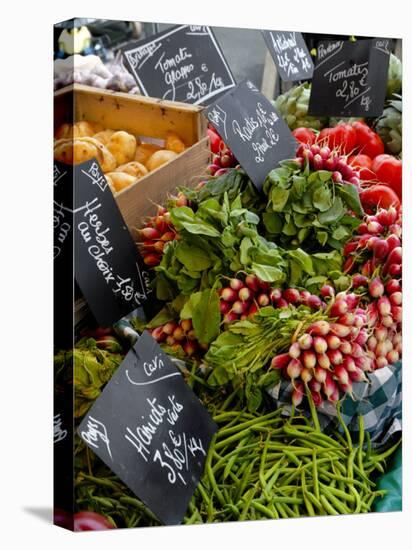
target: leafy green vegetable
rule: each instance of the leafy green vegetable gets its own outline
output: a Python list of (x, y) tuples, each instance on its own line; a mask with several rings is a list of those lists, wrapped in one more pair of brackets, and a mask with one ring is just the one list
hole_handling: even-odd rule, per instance
[(192, 317), (193, 327), (198, 341), (203, 344), (207, 344), (216, 338), (219, 333), (220, 323), (219, 296), (215, 289), (207, 289), (200, 293), (199, 299), (196, 299), (192, 309)]

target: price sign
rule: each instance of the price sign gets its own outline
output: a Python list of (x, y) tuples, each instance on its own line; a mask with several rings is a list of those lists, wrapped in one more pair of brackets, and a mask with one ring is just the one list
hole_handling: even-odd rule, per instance
[(274, 31), (270, 30), (263, 30), (262, 33), (270, 53), (278, 69), (280, 76), (283, 81), (296, 81), (300, 80), (311, 79), (313, 74), (314, 66), (311, 56), (301, 33), (297, 32)]
[(149, 38), (130, 44), (123, 49), (123, 57), (125, 64), (135, 79), (141, 91), (145, 95), (173, 101), (179, 101), (194, 104), (208, 104), (215, 98), (236, 85), (233, 76), (214, 35), (210, 27), (205, 26), (181, 25), (167, 30)]
[(354, 41), (328, 41), (322, 42), (318, 45), (317, 58), (313, 77), (309, 108), (309, 114), (315, 116), (370, 117), (376, 117), (381, 115), (383, 110), (386, 92), (391, 41), (388, 39), (356, 40)]
[(294, 158), (298, 144), (287, 125), (278, 114), (272, 104), (257, 88), (252, 82), (245, 80), (206, 109), (206, 116), (224, 141), (231, 149), (250, 178), (257, 188), (261, 188), (268, 173), (278, 165), (281, 160)]
[(163, 522), (170, 525), (180, 523), (185, 515), (188, 504), (201, 477), (207, 452), (213, 435), (217, 430), (217, 426), (196, 396), (184, 381), (180, 372), (148, 332), (144, 332), (117, 370), (80, 425), (78, 431), (81, 438), (106, 464), (156, 515)]

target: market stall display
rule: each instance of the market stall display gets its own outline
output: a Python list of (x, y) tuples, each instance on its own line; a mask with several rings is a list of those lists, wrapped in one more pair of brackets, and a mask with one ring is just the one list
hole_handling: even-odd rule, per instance
[[(150, 312), (134, 311), (110, 327), (99, 327), (92, 321), (76, 335), (74, 349), (56, 349), (55, 376), (57, 387), (73, 384), (75, 426), (88, 419), (89, 433), (74, 433), (74, 530), (87, 530), (158, 525), (162, 523), (139, 492), (113, 473), (108, 457), (113, 458), (107, 424), (100, 422), (106, 412), (116, 429), (121, 423), (112, 409), (104, 409), (99, 421), (92, 416), (107, 399), (134, 353), (139, 366), (139, 342), (151, 342), (174, 364), (169, 372), (159, 361), (160, 354), (144, 363), (145, 380), (137, 382), (127, 374), (129, 382), (141, 386), (151, 409), (150, 422), (136, 427), (137, 454), (149, 456), (149, 449), (166, 419), (171, 419), (173, 448), (163, 442), (153, 449), (153, 462), (140, 468), (159, 466), (168, 473), (168, 482), (175, 485), (184, 468), (189, 469), (188, 453), (202, 452), (202, 475), (193, 488), (182, 524), (365, 513), (385, 508), (385, 494), (398, 510), (399, 484), (390, 480), (390, 461), (398, 463), (401, 446), (402, 272), (402, 87), (400, 60), (388, 52), (387, 100), (380, 116), (373, 118), (315, 117), (309, 114), (310, 82), (299, 84), (266, 105), (252, 83), (241, 83), (207, 110), (208, 124), (200, 107), (106, 91), (99, 93), (81, 86), (56, 92), (55, 159), (64, 164), (80, 164), (96, 158), (136, 244), (136, 249), (150, 275), (153, 298)], [(158, 381), (180, 374), (218, 430), (204, 450), (199, 441), (188, 446), (178, 423), (180, 410), (166, 411), (155, 388), (159, 370), (163, 375)], [(262, 182), (256, 183), (254, 166), (272, 162)], [(257, 99), (239, 101), (247, 86)], [(251, 153), (241, 166), (234, 150), (244, 159), (249, 146)], [(275, 139), (274, 132), (280, 120), (282, 128)], [(283, 146), (289, 153), (278, 159)], [(74, 96), (73, 113), (67, 106)]]

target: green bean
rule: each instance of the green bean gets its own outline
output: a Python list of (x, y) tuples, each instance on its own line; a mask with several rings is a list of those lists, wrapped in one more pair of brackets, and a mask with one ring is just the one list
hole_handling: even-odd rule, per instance
[(301, 476), (302, 494), (305, 506), (308, 512), (309, 516), (314, 516), (316, 515), (312, 504), (307, 495), (307, 487), (306, 482), (305, 473), (302, 469)]
[(238, 501), (243, 493), (249, 481), (249, 477), (252, 470), (256, 461), (259, 459), (256, 456), (250, 463), (246, 468), (240, 483), (237, 489), (234, 501)]
[(314, 493), (317, 499), (319, 500), (320, 496), (319, 485), (318, 475), (317, 464), (317, 456), (315, 451), (314, 451), (312, 456), (313, 458), (312, 475), (314, 486)]
[[(257, 489), (257, 487), (252, 487), (248, 492), (250, 493), (248, 497), (245, 500), (245, 504), (241, 512), (239, 519), (239, 521), (243, 521), (245, 520), (252, 501), (254, 496)], [(245, 493), (244, 497), (246, 497), (247, 493)]]
[(302, 463), (298, 458), (295, 453), (286, 449), (284, 449), (284, 453), (291, 461), (295, 463), (297, 467), (300, 467)]
[(332, 490), (328, 489), (327, 487), (323, 487), (322, 492), (322, 496), (323, 494), (334, 507), (338, 512), (345, 515), (351, 513), (351, 510), (333, 494)]
[(343, 490), (332, 487), (323, 483), (320, 483), (322, 487), (329, 490), (333, 495), (342, 499), (346, 500), (351, 503), (355, 503), (356, 501), (355, 497), (352, 495), (350, 495), (344, 491)]
[(339, 513), (329, 502), (326, 497), (322, 494), (321, 496), (320, 494), (320, 501), (326, 511), (331, 515), (339, 515)]
[(263, 424), (267, 421), (272, 420), (273, 422), (276, 418), (276, 423), (282, 419), (277, 418), (282, 410), (280, 409), (277, 410), (265, 415), (258, 416), (229, 428), (224, 428), (218, 432), (219, 437), (223, 435), (227, 435), (241, 431), (248, 427), (252, 426), (255, 424)]
[(273, 504), (282, 518), (286, 519), (289, 517), (284, 507), (280, 502), (277, 502)]
[(283, 461), (284, 461), (284, 457), (282, 457), (278, 462), (274, 464), (272, 468), (266, 473), (264, 477), (265, 481), (268, 480), (266, 486), (267, 491), (270, 492), (273, 486), (282, 472), (281, 466)]
[(254, 508), (258, 511), (260, 511), (262, 514), (271, 519), (276, 519), (276, 517), (274, 513), (265, 506), (261, 504), (255, 500), (252, 500), (251, 505)]
[(325, 512), (324, 508), (323, 506), (319, 499), (311, 492), (307, 490), (306, 495), (307, 497), (314, 506), (318, 509), (322, 516)]

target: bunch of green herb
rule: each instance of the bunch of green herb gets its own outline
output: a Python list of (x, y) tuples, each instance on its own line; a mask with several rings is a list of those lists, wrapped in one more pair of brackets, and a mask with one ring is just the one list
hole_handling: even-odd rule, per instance
[[(309, 252), (314, 252), (335, 249), (340, 250), (351, 235), (354, 228), (358, 226), (363, 213), (358, 191), (354, 185), (333, 182), (332, 171), (321, 170), (310, 173), (308, 166), (304, 171), (294, 162), (286, 161), (279, 167), (271, 171), (266, 178), (263, 189), (268, 199), (265, 211), (262, 217), (268, 235), (282, 246), (288, 248), (302, 247)], [(352, 211), (357, 217), (352, 216)]]

